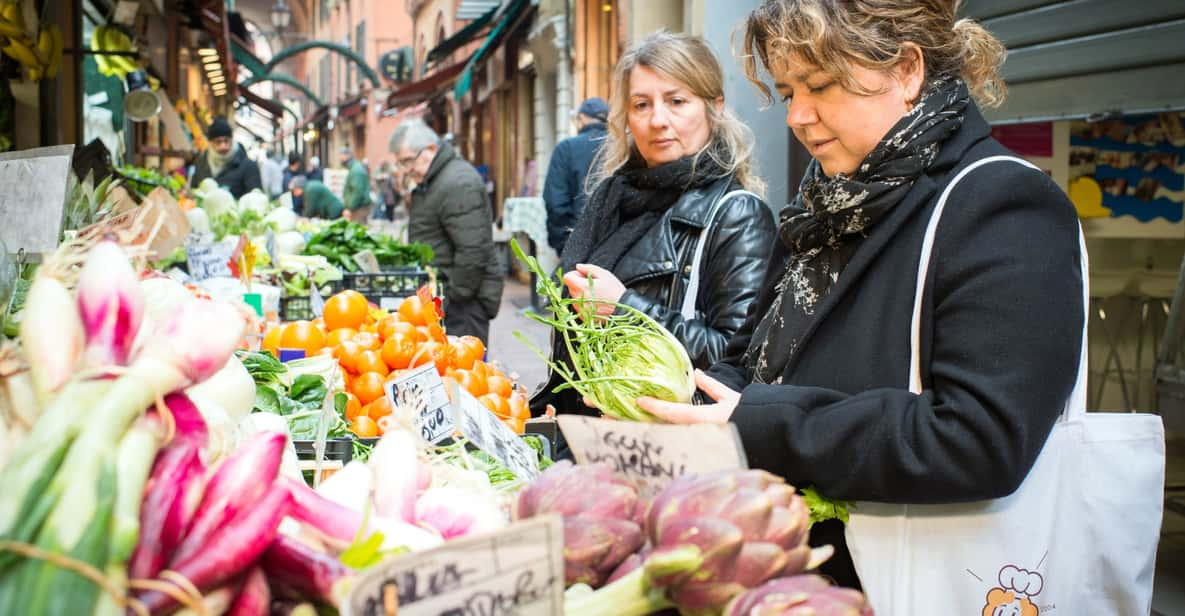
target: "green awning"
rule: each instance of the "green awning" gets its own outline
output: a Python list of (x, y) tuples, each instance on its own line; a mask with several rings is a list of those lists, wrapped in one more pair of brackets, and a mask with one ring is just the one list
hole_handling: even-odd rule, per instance
[(511, 0), (510, 5), (505, 11), (503, 15), (486, 40), (468, 62), (463, 73), (454, 87), (454, 98), (459, 100), (468, 92), (471, 86), (472, 74), (475, 68), (500, 44), (511, 24), (515, 23), (529, 4), (530, 0)]
[(441, 60), (460, 48), (466, 45), (479, 36), (484, 29), (490, 24), (499, 7), (495, 6), (454, 34), (440, 43), (428, 52), (421, 73), (426, 75), (428, 66)]
[(253, 76), (258, 77), (265, 76), (268, 72), (263, 62), (252, 53), (243, 47), (236, 41), (232, 37), (231, 44), (231, 54), (235, 63), (250, 70)]

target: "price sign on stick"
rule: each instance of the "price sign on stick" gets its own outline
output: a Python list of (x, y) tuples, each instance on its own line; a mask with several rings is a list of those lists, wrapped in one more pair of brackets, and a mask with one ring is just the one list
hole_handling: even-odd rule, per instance
[(539, 474), (537, 453), (477, 399), (454, 383), (451, 384), (453, 405), (457, 429), (480, 449), (501, 462), (518, 478), (524, 480), (531, 480)]
[(679, 476), (748, 467), (736, 428), (731, 424), (703, 424), (681, 425), (659, 424), (612, 420), (573, 415), (562, 415), (558, 419), (561, 430), (578, 463), (582, 464), (602, 462), (609, 464), (615, 471), (635, 480), (644, 496), (652, 496)]
[(199, 281), (215, 277), (231, 277), (232, 273), (229, 264), (232, 250), (225, 245), (214, 241), (213, 236), (208, 234), (191, 233), (185, 242), (189, 274), (194, 280)]
[(398, 556), (370, 568), (357, 579), (342, 610), (345, 616), (381, 616), (397, 613), (401, 616), (562, 616), (564, 575), (562, 551), (563, 536), (561, 519), (554, 514), (516, 523), (498, 532), (452, 540), (434, 549)]
[(431, 443), (437, 443), (450, 437), (454, 430), (454, 420), (445, 386), (437, 371), (434, 363), (430, 363), (415, 369), (402, 377), (386, 384), (387, 395), (393, 404), (401, 407), (413, 409), (417, 412), (417, 422), (422, 438)]

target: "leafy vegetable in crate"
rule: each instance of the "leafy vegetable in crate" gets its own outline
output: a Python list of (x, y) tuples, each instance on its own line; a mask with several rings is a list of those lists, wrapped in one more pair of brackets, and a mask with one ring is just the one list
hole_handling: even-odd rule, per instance
[(414, 243), (405, 245), (388, 236), (370, 232), (365, 226), (346, 220), (336, 220), (311, 237), (303, 254), (324, 256), (336, 265), (349, 272), (355, 272), (360, 269), (353, 259), (353, 255), (363, 251), (371, 251), (382, 266), (400, 266), (423, 265), (431, 263), (434, 257), (431, 248), (424, 244)]
[(660, 421), (639, 407), (634, 400), (644, 396), (675, 402), (690, 403), (696, 390), (692, 363), (684, 347), (672, 334), (644, 313), (619, 303), (615, 312), (607, 316), (597, 316), (594, 301), (567, 297), (549, 273), (543, 270), (536, 259), (525, 254), (513, 238), (510, 245), (516, 256), (537, 276), (539, 292), (549, 300), (550, 318), (530, 311), (527, 316), (556, 330), (570, 356), (574, 370), (555, 362), (532, 344), (519, 331), (514, 334), (547, 362), (566, 382), (554, 391), (572, 388), (594, 403), (605, 415), (620, 419), (653, 422)]

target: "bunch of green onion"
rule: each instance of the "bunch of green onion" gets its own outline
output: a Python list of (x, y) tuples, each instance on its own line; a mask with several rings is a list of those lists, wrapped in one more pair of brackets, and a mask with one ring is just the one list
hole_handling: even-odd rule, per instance
[(690, 403), (696, 390), (692, 363), (682, 343), (668, 331), (644, 313), (626, 305), (616, 304), (612, 315), (596, 314), (597, 300), (565, 298), (561, 287), (552, 276), (544, 272), (536, 259), (525, 254), (513, 239), (510, 246), (515, 254), (537, 278), (539, 292), (549, 300), (550, 317), (532, 312), (527, 313), (530, 318), (552, 327), (561, 338), (571, 358), (571, 368), (554, 361), (535, 347), (518, 332), (514, 334), (542, 357), (566, 383), (553, 391), (574, 389), (607, 416), (626, 420), (657, 422), (662, 421), (636, 405), (637, 398), (645, 396), (672, 402)]

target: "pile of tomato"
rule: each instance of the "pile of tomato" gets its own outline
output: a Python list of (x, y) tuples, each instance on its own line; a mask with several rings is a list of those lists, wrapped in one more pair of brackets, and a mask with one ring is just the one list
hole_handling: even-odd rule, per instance
[(525, 421), (530, 418), (526, 392), (498, 368), (483, 360), (486, 350), (481, 340), (472, 336), (450, 336), (442, 327), (436, 303), (425, 289), (415, 296), (404, 299), (395, 313), (377, 310), (361, 293), (347, 289), (326, 300), (322, 317), (311, 321), (296, 321), (278, 325), (266, 332), (261, 348), (278, 356), (279, 349), (302, 349), (307, 356), (330, 355), (337, 359), (342, 369), (348, 401), (345, 413), (350, 430), (359, 437), (381, 436), (394, 422), (394, 406), (385, 394), (385, 384), (409, 370), (432, 362), (446, 382), (453, 381), (476, 398), (516, 433), (523, 434)]

